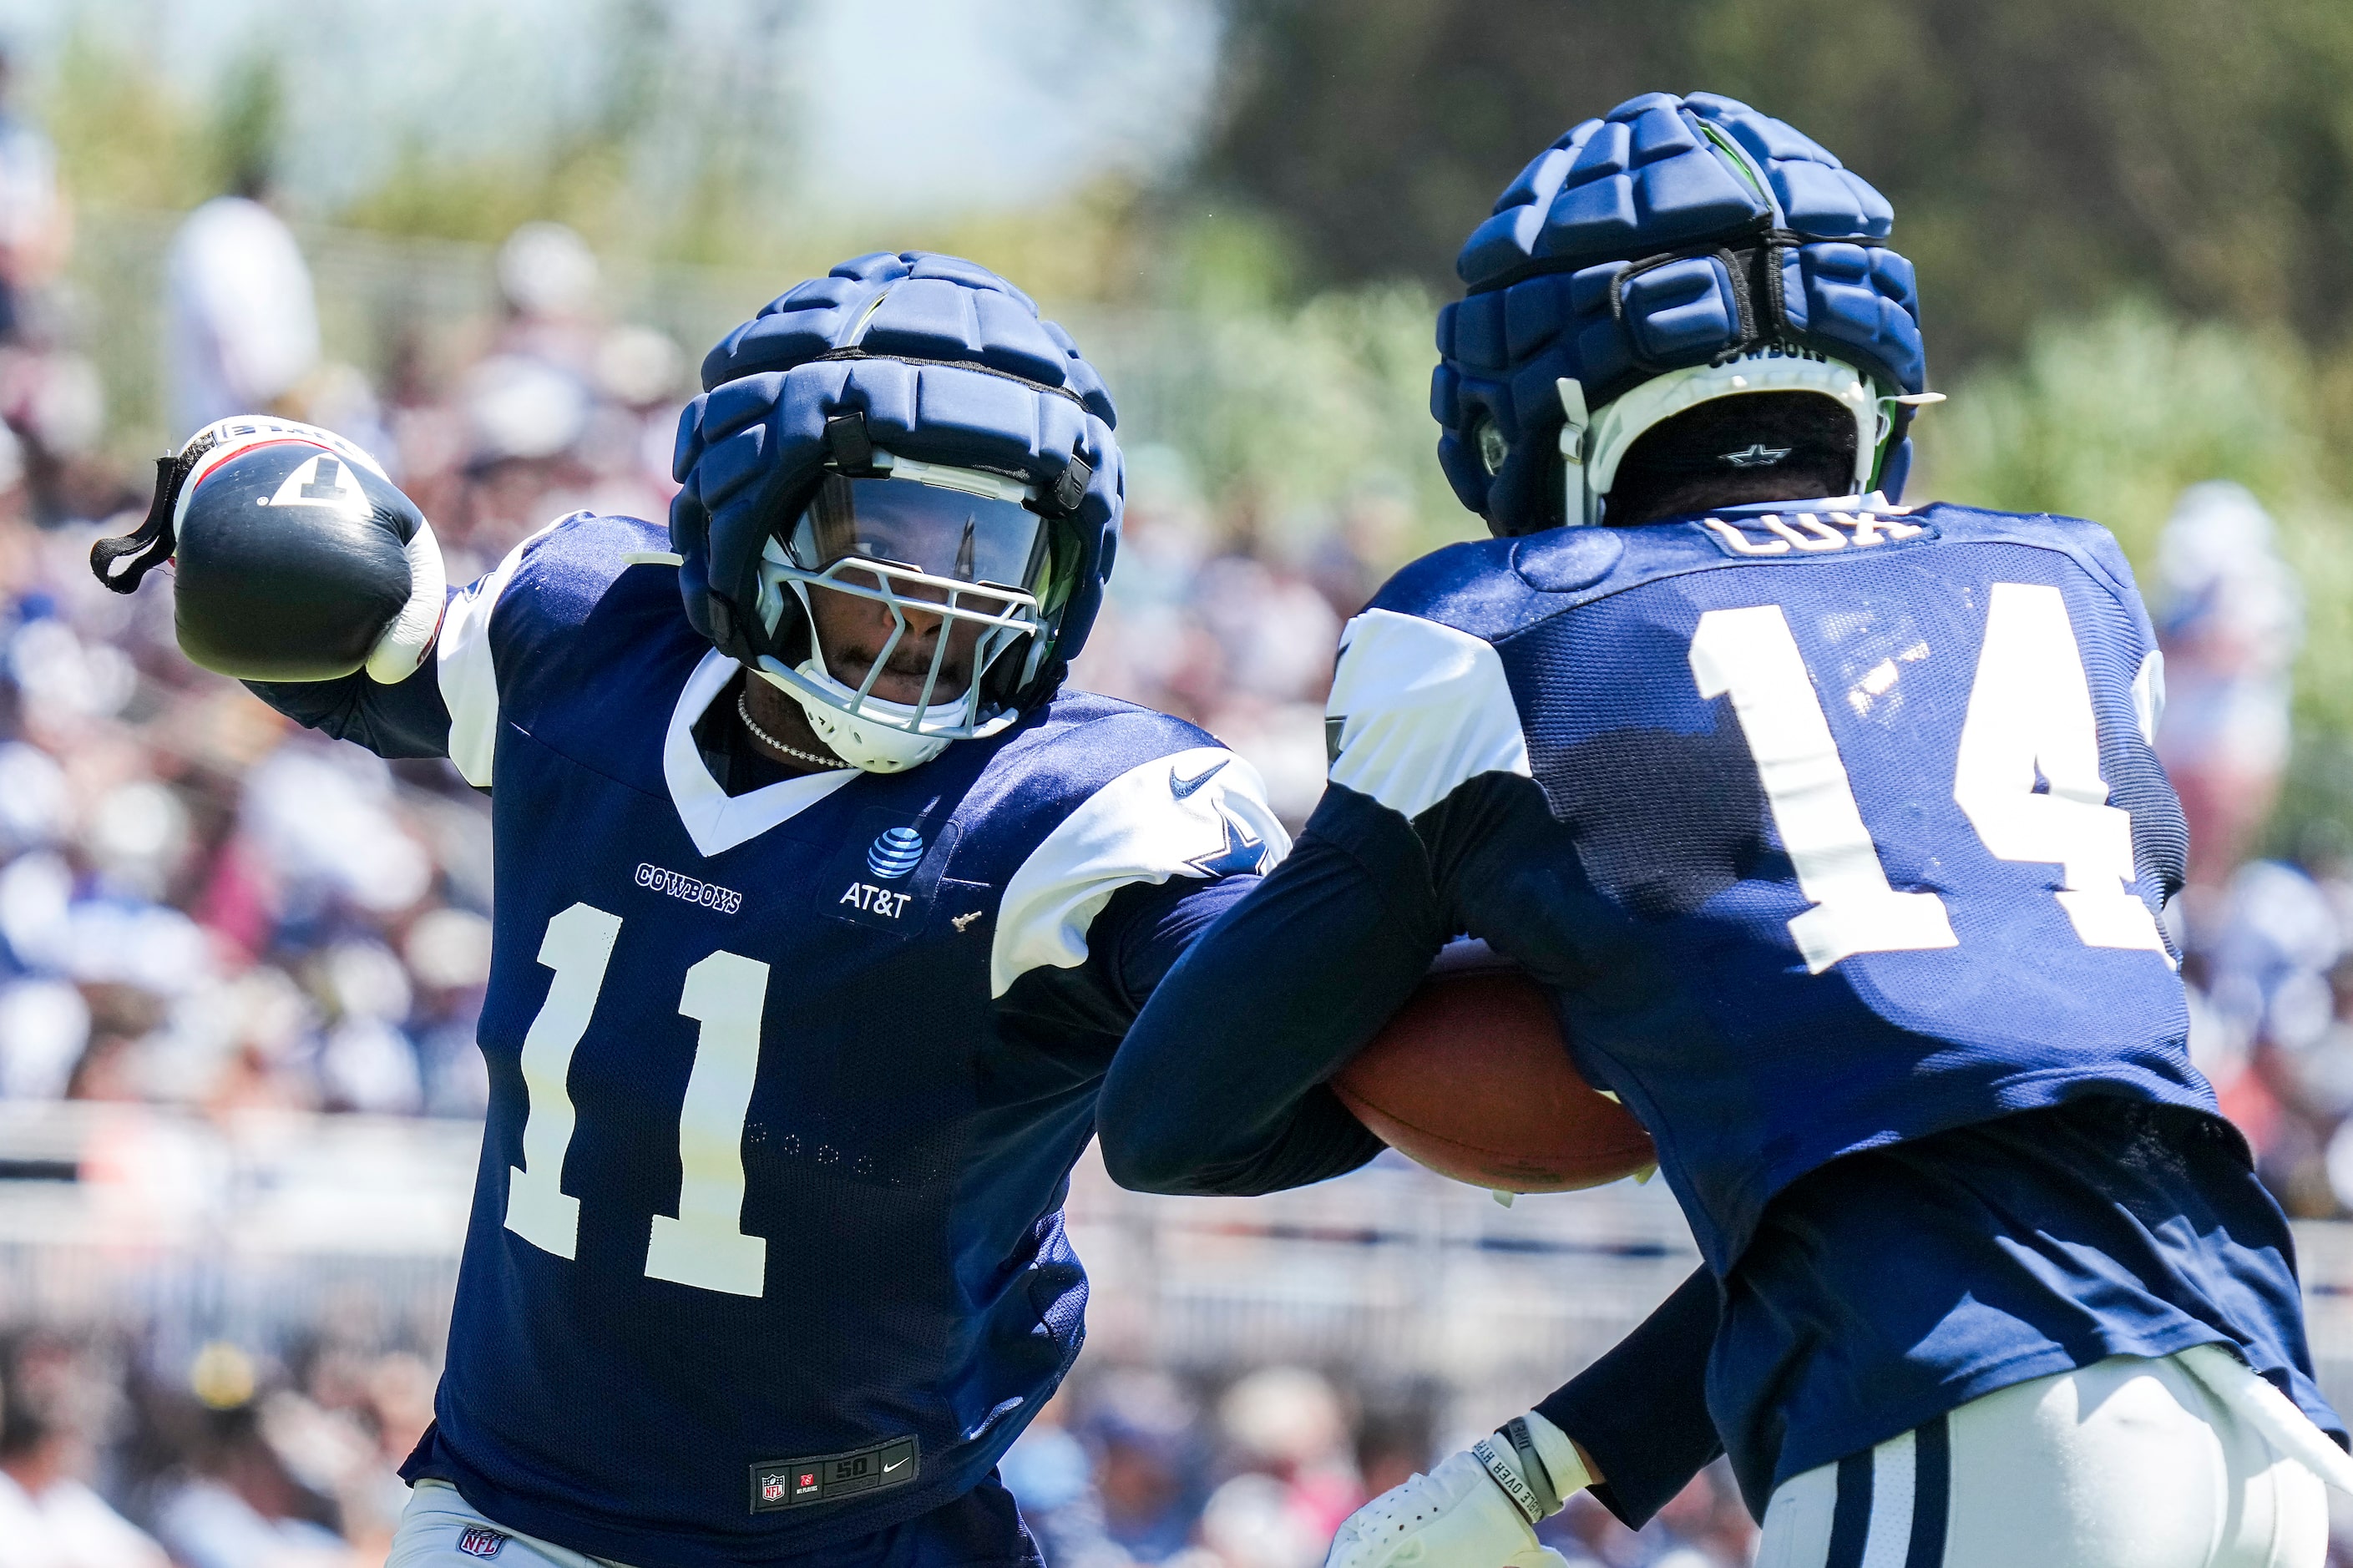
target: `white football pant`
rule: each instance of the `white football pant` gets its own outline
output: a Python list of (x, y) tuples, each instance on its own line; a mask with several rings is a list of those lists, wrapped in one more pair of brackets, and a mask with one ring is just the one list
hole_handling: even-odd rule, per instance
[(593, 1558), (494, 1523), (467, 1503), (455, 1488), (441, 1480), (418, 1480), (403, 1512), (385, 1563), (385, 1568), (476, 1568), (487, 1561), (506, 1568), (621, 1568), (607, 1560)]
[(1756, 1568), (2321, 1568), (2328, 1542), (2327, 1489), (2311, 1464), (2333, 1468), (2309, 1443), (2327, 1444), (2339, 1468), (2347, 1457), (2277, 1394), (2224, 1352), (2207, 1347), (2159, 1361), (2123, 1356), (2004, 1388), (1866, 1451), (1790, 1478), (1772, 1494)]

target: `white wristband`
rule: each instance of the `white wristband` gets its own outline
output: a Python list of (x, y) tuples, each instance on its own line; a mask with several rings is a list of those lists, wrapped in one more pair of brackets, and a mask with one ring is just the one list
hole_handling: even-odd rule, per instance
[(1556, 1491), (1564, 1500), (1594, 1482), (1573, 1441), (1547, 1418), (1532, 1410), (1522, 1417), (1541, 1458), (1552, 1479)]
[(1474, 1444), (1470, 1453), (1531, 1525), (1559, 1510), (1569, 1497), (1593, 1481), (1574, 1444), (1549, 1420), (1532, 1410), (1499, 1427), (1496, 1432)]

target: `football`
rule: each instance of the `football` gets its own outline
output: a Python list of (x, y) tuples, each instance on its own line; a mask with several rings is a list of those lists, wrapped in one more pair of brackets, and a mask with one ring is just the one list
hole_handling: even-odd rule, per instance
[(1557, 1020), (1545, 994), (1525, 974), (1476, 942), (1451, 946), (1430, 975), (1367, 1047), (1335, 1077), (1332, 1087), (1354, 1116), (1388, 1144), (1441, 1175), (1503, 1193), (1559, 1192), (1594, 1186), (1642, 1172), (1657, 1161), (1652, 1142), (1638, 1121), (1617, 1101), (1588, 1086), (1572, 1065)]

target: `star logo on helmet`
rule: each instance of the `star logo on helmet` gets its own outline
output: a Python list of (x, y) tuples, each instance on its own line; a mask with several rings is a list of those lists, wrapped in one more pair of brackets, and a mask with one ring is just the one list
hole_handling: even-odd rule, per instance
[(1187, 868), (1202, 878), (1214, 879), (1232, 875), (1261, 872), (1267, 855), (1263, 841), (1251, 836), (1233, 817), (1221, 810), (1219, 814), (1223, 826), (1223, 843), (1219, 847), (1186, 862)]
[(1792, 448), (1788, 447), (1770, 448), (1759, 442), (1741, 451), (1723, 454), (1721, 459), (1733, 467), (1744, 468), (1766, 467), (1777, 464), (1789, 456)]

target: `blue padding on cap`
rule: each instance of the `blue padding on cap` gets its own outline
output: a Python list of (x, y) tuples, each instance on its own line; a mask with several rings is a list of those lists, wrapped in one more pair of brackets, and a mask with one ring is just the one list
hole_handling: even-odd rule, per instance
[[(1473, 289), (1489, 286), (1509, 273), (1541, 262), (1557, 264), (1653, 252), (1748, 226), (1784, 227), (1817, 238), (1883, 239), (1892, 231), (1893, 210), (1879, 193), (1796, 129), (1734, 100), (1704, 92), (1683, 99), (1654, 92), (1621, 103), (1602, 119), (1581, 123), (1531, 163), (1503, 194), (1492, 216), (1476, 228), (1458, 258), (1458, 273)], [(1707, 141), (1711, 126), (1747, 154), (1753, 172)], [(1764, 193), (1752, 182), (1762, 174)]]
[(1471, 296), (1461, 302), (1452, 318), (1454, 353), (1467, 371), (1491, 374), (1502, 371), (1511, 362), (1505, 329), (1505, 298), (1501, 292)]
[(1788, 124), (1721, 95), (1698, 93), (1683, 100), (1689, 110), (1723, 129), (1763, 168), (1782, 212), (1781, 226), (1813, 237), (1883, 239), (1893, 231), (1893, 208), (1874, 188), (1845, 168), (1836, 157)]
[(1799, 253), (1808, 332), (1851, 346), (1866, 368), (1878, 370), (1905, 392), (1918, 392), (1925, 386), (1925, 346), (1919, 328), (1913, 268), (1904, 258), (1881, 248), (1839, 244), (1807, 245)]
[(1572, 298), (1559, 278), (1549, 276), (1530, 279), (1500, 293), (1504, 302), (1506, 349), (1511, 363), (1522, 362), (1549, 345), (1574, 319)]
[(1629, 279), (1621, 290), (1626, 321), (1637, 352), (1645, 359), (1662, 363), (1696, 351), (1712, 354), (1738, 337), (1741, 321), (1730, 274), (1721, 259), (1702, 256), (1668, 263)]
[(682, 488), (670, 510), (688, 616), (702, 632), (739, 659), (751, 653), (739, 608), (748, 605), (758, 554), (780, 521), (779, 508), (811, 484), (828, 457), (828, 421), (856, 414), (873, 445), (918, 461), (993, 469), (1050, 486), (1078, 458), (1091, 469), (1087, 490), (1057, 535), (1078, 550), (1055, 649), (1060, 661), (1077, 654), (1098, 611), (1124, 505), (1124, 477), (1112, 402), (1099, 376), (1060, 327), (1039, 319), (1029, 297), (970, 260), (922, 252), (858, 257), (787, 291), (724, 337), (702, 363), (703, 392), (681, 414), (672, 470)]
[[(1520, 531), (1556, 508), (1558, 379), (1577, 379), (1595, 409), (1651, 373), (1702, 363), (1761, 341), (1788, 341), (1848, 360), (1892, 391), (1924, 391), (1926, 370), (1912, 266), (1880, 242), (1893, 231), (1893, 209), (1879, 193), (1796, 128), (1727, 97), (1644, 94), (1573, 129), (1523, 168), (1461, 250), (1457, 269), (1473, 292), (1440, 312), (1438, 343), (1442, 363), (1430, 386), (1442, 466), (1463, 502), (1505, 531)], [(1738, 277), (1714, 250), (1749, 251), (1770, 238), (1779, 266), (1777, 290), (1744, 258)], [(1490, 476), (1472, 434), (1488, 419), (1505, 436), (1510, 448), (1500, 471)], [(1620, 307), (1612, 308), (1612, 286), (1632, 265), (1682, 250), (1697, 251), (1625, 278)], [(1749, 295), (1746, 336), (1739, 300)]]

